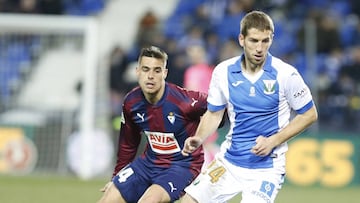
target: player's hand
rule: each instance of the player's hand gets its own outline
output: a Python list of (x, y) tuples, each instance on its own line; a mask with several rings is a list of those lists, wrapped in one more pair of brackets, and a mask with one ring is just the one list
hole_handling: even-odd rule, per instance
[(255, 146), (252, 147), (251, 152), (258, 156), (265, 156), (269, 155), (275, 146), (274, 145), (272, 141), (271, 137), (268, 137), (260, 136), (258, 137), (257, 137)]
[(110, 180), (107, 184), (106, 182), (106, 184), (102, 189), (101, 187), (100, 192), (104, 192), (111, 186), (112, 182)]
[(189, 156), (189, 154), (190, 154), (196, 150), (202, 143), (202, 139), (198, 137), (196, 137), (192, 136), (194, 137), (189, 137), (185, 140), (184, 145), (184, 146), (181, 153), (185, 156)]

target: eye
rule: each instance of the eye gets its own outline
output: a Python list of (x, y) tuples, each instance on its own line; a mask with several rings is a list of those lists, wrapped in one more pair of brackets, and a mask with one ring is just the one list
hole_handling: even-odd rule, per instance
[(266, 39), (265, 40), (264, 38), (263, 43), (269, 43), (270, 41), (270, 39), (268, 38)]
[(144, 66), (141, 68), (143, 72), (147, 72), (151, 69), (148, 67)]
[(162, 69), (160, 68), (156, 68), (155, 71), (155, 73), (161, 73), (162, 71)]

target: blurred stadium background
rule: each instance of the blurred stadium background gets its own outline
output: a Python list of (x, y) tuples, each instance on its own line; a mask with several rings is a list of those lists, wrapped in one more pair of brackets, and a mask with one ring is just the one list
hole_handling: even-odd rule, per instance
[[(136, 84), (133, 74), (133, 70), (139, 50), (142, 46), (153, 44), (161, 47), (170, 54), (168, 81), (182, 85), (184, 72), (192, 64), (186, 51), (189, 46), (200, 45), (207, 49), (207, 62), (212, 66), (222, 59), (241, 54), (241, 50), (237, 43), (240, 20), (247, 11), (255, 9), (266, 11), (273, 17), (275, 25), (275, 39), (270, 52), (293, 65), (302, 73), (312, 90), (319, 109), (320, 119), (318, 123), (291, 142), (288, 156), (286, 185), (279, 195), (278, 202), (355, 202), (359, 199), (360, 179), (360, 23), (360, 3), (355, 0), (303, 0), (159, 0), (155, 1), (139, 0), (0, 0), (0, 202), (37, 202), (76, 202), (95, 202), (100, 196), (98, 190), (109, 180), (114, 162), (122, 99), (125, 93)], [(217, 143), (221, 142), (227, 128), (219, 131)]]

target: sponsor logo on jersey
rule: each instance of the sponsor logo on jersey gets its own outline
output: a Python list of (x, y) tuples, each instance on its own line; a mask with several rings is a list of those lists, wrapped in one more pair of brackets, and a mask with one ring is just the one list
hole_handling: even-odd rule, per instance
[(298, 76), (298, 73), (296, 72), (294, 72), (290, 75), (293, 76)]
[(171, 124), (174, 124), (175, 120), (175, 116), (173, 112), (170, 112), (168, 116), (167, 117), (167, 118)]
[(306, 92), (308, 92), (306, 87), (303, 88), (299, 91), (293, 94), (293, 95), (295, 99), (299, 97), (302, 97), (308, 93)]
[(243, 81), (239, 81), (241, 80), (237, 81), (232, 83), (231, 82), (232, 86), (236, 87), (243, 83)]
[(174, 134), (174, 133), (153, 132), (148, 131), (144, 131), (145, 134), (148, 139), (149, 144), (154, 152), (161, 154), (170, 154), (178, 152), (181, 150), (177, 141)]
[(140, 118), (143, 123), (145, 119), (144, 120), (145, 113), (140, 114), (140, 113), (135, 114)]
[(197, 100), (193, 98), (192, 99), (193, 103), (192, 101), (191, 105), (193, 108), (197, 102), (198, 104), (198, 100)]
[(274, 94), (275, 92), (275, 86), (276, 80), (263, 80), (264, 86), (264, 93), (268, 95), (270, 94)]

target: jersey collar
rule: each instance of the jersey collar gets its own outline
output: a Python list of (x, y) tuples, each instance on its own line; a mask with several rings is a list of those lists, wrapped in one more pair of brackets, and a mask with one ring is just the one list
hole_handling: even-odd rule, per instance
[[(243, 53), (236, 62), (229, 67), (231, 72), (234, 73), (240, 73), (242, 72), (241, 68), (238, 67), (241, 67), (241, 62), (244, 58), (245, 56)], [(264, 67), (263, 65), (263, 70), (269, 72), (273, 69), (271, 68), (272, 60), (272, 56), (269, 52), (266, 57)]]

